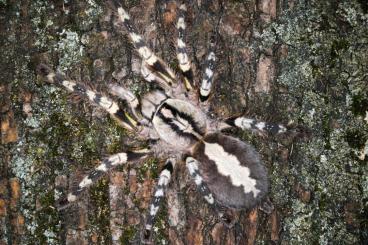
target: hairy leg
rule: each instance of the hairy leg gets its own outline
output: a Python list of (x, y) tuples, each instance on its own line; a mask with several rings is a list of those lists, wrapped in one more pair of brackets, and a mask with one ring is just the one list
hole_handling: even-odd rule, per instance
[(141, 123), (143, 119), (143, 118), (139, 109), (140, 109), (139, 106), (140, 106), (138, 98), (128, 89), (123, 87), (116, 84), (109, 84), (109, 93), (118, 97), (124, 101), (126, 101), (128, 104), (135, 118)]
[(159, 179), (155, 188), (151, 202), (149, 206), (149, 213), (147, 214), (144, 232), (142, 235), (142, 242), (147, 243), (149, 243), (151, 239), (152, 232), (151, 232), (154, 224), (155, 218), (158, 212), (161, 202), (165, 195), (165, 191), (170, 181), (174, 166), (175, 166), (176, 161), (174, 158), (170, 158), (166, 161), (165, 165), (160, 174)]
[(110, 156), (110, 157), (103, 159), (99, 165), (86, 176), (83, 179), (79, 184), (76, 190), (74, 190), (67, 195), (66, 199), (60, 200), (59, 203), (59, 209), (64, 209), (69, 206), (70, 203), (77, 201), (78, 197), (89, 187), (93, 184), (105, 174), (109, 171), (120, 165), (124, 164), (128, 162), (132, 162), (140, 160), (148, 156), (150, 152), (146, 149), (143, 150), (118, 153)]
[(60, 73), (56, 73), (47, 66), (42, 64), (37, 67), (38, 72), (43, 78), (45, 80), (50, 83), (54, 83), (66, 89), (71, 92), (88, 99), (93, 103), (97, 105), (105, 110), (123, 127), (131, 131), (136, 131), (137, 123), (128, 113), (118, 106), (118, 104), (111, 99), (86, 87), (84, 84), (75, 82), (76, 81), (71, 80)]
[(234, 118), (229, 118), (224, 121), (220, 129), (223, 129), (231, 127), (236, 127), (240, 128), (244, 130), (249, 130), (263, 134), (266, 133), (272, 135), (276, 135), (281, 133), (285, 133), (287, 130), (285, 126), (279, 124), (275, 124), (266, 122), (258, 121), (256, 119), (241, 117), (232, 117)]
[(188, 156), (185, 160), (186, 162), (186, 166), (192, 179), (193, 179), (196, 185), (198, 190), (210, 206), (217, 212), (219, 217), (224, 224), (230, 227), (233, 225), (233, 219), (226, 214), (225, 209), (217, 204), (211, 192), (203, 181), (203, 179), (201, 175), (200, 174), (198, 167), (199, 162), (195, 159), (192, 157)]
[[(109, 4), (116, 14), (118, 23), (124, 26), (127, 31), (132, 42), (143, 62), (142, 67), (144, 70), (142, 71), (143, 75), (147, 81), (157, 81), (159, 85), (163, 86), (163, 89), (167, 89), (164, 87), (170, 86), (176, 82), (176, 78), (175, 74), (165, 62), (153, 53), (153, 52), (147, 45), (145, 41), (141, 35), (139, 35), (137, 30), (133, 24), (127, 11), (116, 1), (109, 1)], [(164, 85), (161, 83), (167, 83)]]
[(185, 32), (186, 28), (185, 17), (187, 9), (185, 4), (183, 2), (179, 7), (178, 14), (178, 18), (176, 27), (178, 32), (177, 45), (177, 58), (179, 63), (179, 67), (183, 76), (184, 80), (184, 84), (186, 88), (188, 91), (193, 89), (193, 72), (191, 67), (191, 63), (188, 56), (186, 48), (185, 37)]
[(206, 64), (202, 79), (202, 80), (199, 93), (200, 93), (200, 100), (201, 102), (205, 102), (209, 97), (211, 92), (213, 82), (213, 78), (215, 66), (216, 57), (215, 54), (215, 42), (214, 37), (211, 37), (209, 52), (209, 53), (206, 59)]

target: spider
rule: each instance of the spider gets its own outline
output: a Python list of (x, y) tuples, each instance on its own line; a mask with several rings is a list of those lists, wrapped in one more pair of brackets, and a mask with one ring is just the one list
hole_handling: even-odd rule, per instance
[(265, 133), (277, 134), (286, 132), (285, 126), (263, 122), (241, 116), (224, 119), (214, 119), (209, 116), (208, 103), (211, 93), (216, 60), (216, 38), (212, 36), (200, 85), (196, 83), (190, 59), (187, 53), (185, 39), (186, 21), (185, 23), (186, 7), (184, 3), (179, 5), (176, 24), (177, 32), (176, 52), (180, 70), (177, 74), (149, 48), (142, 36), (138, 34), (128, 13), (117, 1), (110, 1), (109, 5), (113, 10), (120, 28), (125, 28), (137, 52), (142, 60), (141, 69), (142, 76), (147, 82), (155, 84), (158, 88), (144, 95), (141, 101), (128, 89), (116, 84), (109, 84), (109, 93), (125, 101), (128, 108), (122, 108), (110, 98), (89, 88), (83, 84), (71, 80), (62, 74), (54, 71), (45, 64), (40, 64), (37, 69), (39, 75), (46, 81), (62, 87), (71, 92), (86, 98), (106, 111), (123, 127), (149, 143), (149, 147), (143, 150), (122, 152), (107, 157), (79, 183), (78, 187), (70, 193), (61, 202), (64, 207), (76, 201), (81, 193), (111, 169), (129, 162), (134, 162), (152, 155), (158, 158), (165, 158), (166, 162), (160, 173), (149, 207), (142, 235), (142, 242), (147, 243), (151, 241), (154, 222), (174, 170), (177, 164), (185, 163), (189, 174), (207, 203), (218, 211), (220, 217), (224, 218), (222, 211), (223, 207), (237, 210), (242, 209), (251, 209), (265, 199), (269, 187), (267, 171), (255, 149), (251, 145), (231, 136), (221, 133), (225, 129), (233, 127)]

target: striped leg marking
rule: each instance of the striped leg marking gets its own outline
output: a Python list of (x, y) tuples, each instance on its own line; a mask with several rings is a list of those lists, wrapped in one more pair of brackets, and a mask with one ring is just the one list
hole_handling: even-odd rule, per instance
[(110, 84), (109, 87), (109, 93), (118, 97), (123, 100), (127, 102), (133, 114), (136, 118), (138, 121), (142, 120), (142, 116), (139, 110), (139, 101), (135, 95), (129, 90), (116, 84)]
[(215, 212), (217, 212), (219, 217), (224, 224), (229, 227), (232, 227), (233, 223), (233, 219), (232, 218), (227, 216), (224, 211), (223, 208), (216, 203), (214, 198), (211, 192), (203, 181), (203, 179), (200, 174), (199, 172), (198, 165), (199, 164), (197, 160), (191, 157), (187, 157), (186, 160), (186, 165), (190, 175), (194, 181), (197, 186), (197, 188), (207, 202), (213, 208)]
[(187, 9), (185, 4), (184, 3), (179, 6), (177, 25), (176, 26), (178, 31), (177, 48), (177, 57), (182, 74), (184, 78), (184, 83), (187, 90), (192, 90), (193, 80), (193, 72), (191, 68), (191, 63), (188, 56), (186, 48), (185, 39), (185, 30), (186, 28), (185, 17)]
[(118, 104), (109, 98), (101, 94), (89, 89), (84, 85), (80, 83), (70, 80), (66, 77), (60, 73), (53, 72), (50, 68), (42, 64), (38, 66), (38, 72), (44, 79), (50, 83), (54, 83), (65, 88), (69, 91), (79, 95), (87, 98), (92, 102), (96, 104), (108, 112), (112, 117), (118, 121), (120, 125), (129, 130), (135, 129), (138, 123), (126, 112), (118, 106)]
[(186, 165), (190, 175), (194, 181), (197, 186), (197, 188), (202, 195), (209, 204), (214, 205), (215, 203), (214, 199), (212, 194), (206, 185), (203, 181), (203, 179), (200, 174), (198, 168), (198, 161), (195, 159), (191, 157), (187, 157), (186, 160)]
[(170, 181), (174, 166), (175, 166), (175, 158), (171, 158), (167, 160), (165, 165), (160, 174), (159, 179), (149, 206), (149, 213), (148, 213), (146, 222), (145, 226), (145, 230), (142, 238), (144, 242), (148, 242), (151, 238), (152, 230), (155, 219), (156, 216), (160, 206), (160, 204), (165, 194), (165, 190)]
[(203, 76), (200, 89), (200, 101), (202, 102), (206, 101), (209, 97), (211, 91), (213, 80), (214, 71), (216, 58), (214, 51), (215, 47), (215, 42), (211, 40), (210, 47), (210, 51), (207, 57), (206, 62), (206, 67)]
[(278, 124), (274, 124), (255, 120), (255, 119), (248, 118), (242, 117), (237, 117), (233, 118), (230, 118), (224, 121), (227, 125), (232, 126), (238, 127), (244, 130), (250, 130), (263, 133), (268, 133), (272, 135), (280, 134), (281, 133), (285, 133), (287, 130), (285, 126)]
[(147, 45), (141, 35), (139, 35), (136, 29), (132, 23), (129, 14), (117, 3), (111, 1), (112, 5), (116, 8), (119, 23), (123, 24), (127, 30), (129, 34), (129, 36), (140, 56), (146, 64), (151, 71), (157, 72), (157, 75), (167, 82), (169, 85), (175, 83), (176, 79), (175, 73), (158, 57), (157, 57)]
[(151, 69), (151, 67), (144, 61), (142, 61), (141, 69), (141, 73), (144, 79), (148, 82), (156, 83), (167, 92), (168, 92), (172, 89), (171, 88), (172, 83), (170, 81), (168, 84), (167, 80), (163, 79), (159, 72), (156, 71)]
[(80, 194), (94, 183), (110, 170), (120, 165), (133, 161), (137, 161), (146, 157), (149, 153), (148, 149), (143, 149), (145, 150), (130, 152), (126, 152), (115, 154), (101, 161), (100, 165), (99, 165), (86, 176), (83, 179), (79, 184), (77, 189), (68, 194), (66, 200), (62, 200), (60, 203), (61, 209), (68, 206), (69, 203), (75, 202)]

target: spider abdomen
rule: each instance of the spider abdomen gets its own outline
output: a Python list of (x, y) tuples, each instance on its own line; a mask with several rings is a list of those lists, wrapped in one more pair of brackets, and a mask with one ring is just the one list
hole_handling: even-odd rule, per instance
[(268, 182), (267, 171), (260, 159), (259, 155), (252, 146), (235, 138), (218, 133), (213, 133), (205, 136), (202, 141), (197, 144), (192, 155), (199, 161), (199, 171), (202, 176), (204, 181), (214, 196), (216, 201), (223, 206), (239, 209), (248, 209), (253, 207), (263, 199), (267, 193), (268, 189)]

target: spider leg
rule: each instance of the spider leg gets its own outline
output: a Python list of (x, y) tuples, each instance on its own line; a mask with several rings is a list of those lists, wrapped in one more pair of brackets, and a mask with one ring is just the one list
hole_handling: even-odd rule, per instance
[(229, 227), (233, 226), (233, 219), (227, 215), (224, 211), (223, 207), (220, 206), (216, 203), (214, 198), (211, 192), (203, 181), (203, 179), (199, 171), (198, 164), (199, 164), (197, 160), (192, 157), (188, 156), (185, 160), (186, 162), (186, 166), (188, 170), (190, 175), (194, 181), (197, 186), (198, 190), (210, 206), (218, 213), (219, 217), (224, 224)]
[(188, 56), (186, 48), (185, 39), (185, 32), (186, 28), (185, 17), (187, 9), (185, 4), (183, 3), (182, 3), (179, 8), (178, 13), (178, 18), (176, 27), (178, 32), (177, 45), (177, 58), (179, 63), (179, 67), (184, 78), (184, 84), (187, 90), (188, 91), (193, 89), (193, 72), (191, 67), (191, 63)]
[(92, 102), (103, 108), (105, 110), (115, 119), (118, 121), (121, 126), (131, 131), (135, 130), (137, 126), (137, 122), (115, 102), (111, 99), (88, 88), (84, 85), (71, 80), (60, 73), (56, 73), (47, 66), (42, 64), (37, 67), (38, 72), (44, 79), (50, 83), (55, 83), (60, 86), (65, 88), (69, 91), (77, 94), (83, 97), (87, 98)]
[[(163, 80), (169, 87), (176, 82), (176, 78), (175, 74), (168, 66), (164, 61), (155, 55), (152, 51), (147, 45), (145, 41), (141, 35), (139, 35), (135, 27), (131, 21), (128, 13), (122, 7), (117, 1), (109, 1), (109, 5), (113, 7), (115, 10), (118, 18), (117, 19), (118, 23), (125, 26), (125, 27), (128, 32), (130, 38), (143, 61), (145, 67), (153, 73), (151, 74), (160, 79), (161, 83)], [(149, 77), (152, 79), (152, 76)]]
[(120, 86), (116, 84), (109, 84), (108, 87), (109, 87), (109, 91), (108, 92), (113, 95), (114, 95), (127, 102), (132, 112), (136, 119), (140, 122), (143, 120), (143, 117), (139, 109), (139, 105), (140, 106), (138, 98), (128, 89)]
[(159, 85), (166, 93), (170, 93), (171, 91), (171, 87), (172, 83), (170, 81), (169, 83), (159, 75), (160, 74), (156, 71), (151, 69), (151, 68), (143, 59), (141, 66), (141, 73), (144, 79), (148, 82), (153, 82)]
[(67, 207), (70, 203), (75, 202), (80, 194), (94, 183), (110, 170), (120, 165), (124, 164), (128, 162), (132, 162), (140, 160), (148, 156), (150, 152), (146, 149), (138, 151), (131, 151), (119, 153), (110, 156), (102, 160), (100, 164), (86, 176), (83, 179), (79, 184), (77, 189), (71, 192), (67, 195), (66, 199), (61, 200), (59, 203), (60, 207), (59, 209), (63, 209)]
[(168, 185), (170, 181), (172, 172), (175, 165), (176, 161), (174, 158), (170, 158), (166, 161), (165, 165), (160, 174), (155, 190), (149, 206), (149, 212), (147, 215), (144, 231), (142, 238), (142, 242), (149, 243), (151, 239), (152, 232), (151, 231), (153, 227), (154, 222), (160, 206), (160, 204), (165, 195), (165, 190)]
[(213, 80), (214, 71), (216, 58), (215, 53), (215, 42), (214, 37), (211, 37), (209, 52), (209, 53), (206, 59), (206, 64), (202, 79), (202, 80), (199, 93), (199, 97), (201, 102), (205, 102), (209, 97), (211, 91)]
[(275, 124), (261, 121), (257, 121), (256, 119), (241, 117), (233, 117), (225, 120), (224, 122), (220, 123), (220, 130), (225, 129), (231, 127), (238, 127), (244, 130), (249, 130), (261, 133), (267, 133), (271, 135), (276, 135), (281, 133), (285, 133), (288, 129), (284, 126), (279, 124)]
[(197, 186), (197, 188), (201, 194), (202, 194), (205, 199), (210, 205), (214, 205), (215, 203), (215, 201), (212, 194), (206, 185), (203, 181), (203, 179), (199, 172), (198, 165), (198, 161), (192, 157), (187, 157), (186, 160), (186, 166), (188, 170), (191, 177), (194, 181)]

